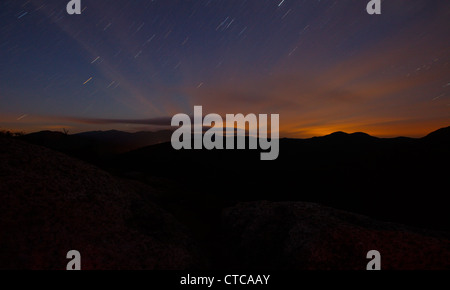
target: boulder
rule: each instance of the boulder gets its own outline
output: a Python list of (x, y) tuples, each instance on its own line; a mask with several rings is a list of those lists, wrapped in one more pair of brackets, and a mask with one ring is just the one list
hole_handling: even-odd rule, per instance
[(305, 202), (262, 202), (241, 203), (223, 211), (223, 222), (225, 242), (229, 248), (227, 254), (229, 267), (234, 269), (253, 270), (365, 270), (369, 261), (366, 257), (369, 251), (376, 250), (381, 253), (381, 268), (387, 270), (413, 270), (450, 269), (450, 241), (448, 233), (434, 232), (411, 228), (401, 225), (377, 221), (364, 216)]
[(151, 187), (135, 183), (122, 181), (99, 169), (83, 162), (45, 148), (8, 138), (0, 138), (0, 269), (37, 269), (64, 270), (69, 261), (66, 257), (67, 251), (76, 250), (81, 253), (81, 268), (85, 270), (94, 269), (114, 270), (119, 269), (133, 270), (138, 269), (202, 269), (206, 262), (198, 247), (187, 230), (171, 215), (162, 209), (154, 202), (155, 192)]

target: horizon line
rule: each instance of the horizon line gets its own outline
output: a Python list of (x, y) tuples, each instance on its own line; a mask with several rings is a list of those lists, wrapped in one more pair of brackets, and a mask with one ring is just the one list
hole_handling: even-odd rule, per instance
[[(21, 134), (26, 135), (35, 134), (45, 132), (49, 132), (65, 134), (71, 136), (82, 134), (97, 132), (101, 132), (102, 133), (115, 131), (118, 132), (131, 134), (144, 133), (156, 133), (166, 131), (174, 131), (177, 129), (170, 129), (172, 128), (157, 130), (142, 130), (130, 131), (114, 129), (104, 130), (92, 130), (82, 131), (70, 134), (64, 132), (65, 128), (61, 127), (62, 131), (47, 129), (39, 130), (28, 132), (24, 132), (19, 130), (1, 129), (0, 132), (1, 133)], [(350, 133), (345, 131), (340, 131), (340, 130), (327, 134), (301, 138), (299, 137), (285, 137), (281, 136), (277, 139), (305, 140), (309, 139), (325, 137), (340, 133), (348, 135), (363, 134), (374, 138), (383, 139), (410, 138), (408, 139), (421, 139), (426, 137), (431, 134), (440, 130), (450, 128), (450, 124), (449, 126), (443, 127), (433, 130), (426, 134), (420, 137), (412, 137), (403, 135), (399, 135), (394, 137), (381, 137), (370, 134), (362, 131), (358, 131)], [(247, 130), (245, 137), (249, 137)], [(203, 133), (206, 132), (205, 127)], [(236, 137), (236, 135), (233, 136)], [(206, 128), (207, 129), (211, 128)]]

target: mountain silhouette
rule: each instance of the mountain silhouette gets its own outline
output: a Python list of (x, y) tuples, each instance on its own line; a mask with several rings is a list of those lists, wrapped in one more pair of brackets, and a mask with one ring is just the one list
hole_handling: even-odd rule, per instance
[(142, 147), (169, 141), (172, 133), (170, 130), (166, 130), (155, 132), (143, 132), (131, 133), (113, 130), (109, 131), (94, 131), (70, 135), (59, 132), (45, 131), (28, 134), (20, 137), (20, 139), (36, 145), (40, 145), (87, 161), (97, 163), (115, 154), (122, 153)]
[[(160, 143), (121, 153), (110, 149), (117, 140), (131, 145), (133, 138), (142, 135), (116, 131), (87, 133), (67, 136), (61, 133), (44, 132), (27, 135), (21, 138), (36, 144), (42, 145), (90, 162), (116, 175), (154, 185), (154, 181), (178, 200), (188, 203), (198, 209), (203, 206), (209, 210), (214, 210), (243, 201), (269, 200), (274, 201), (304, 201), (317, 203), (370, 216), (381, 220), (398, 222), (420, 227), (450, 230), (450, 214), (447, 209), (445, 195), (450, 168), (449, 128), (442, 128), (422, 138), (377, 138), (364, 133), (350, 133), (338, 132), (325, 136), (306, 139), (280, 139), (280, 155), (276, 161), (261, 162), (259, 150), (174, 150), (170, 142)], [(170, 132), (162, 132), (163, 136), (169, 138)], [(162, 140), (155, 138), (149, 141)]]
[[(109, 161), (108, 168), (115, 168), (117, 174), (128, 176), (132, 173), (133, 177), (144, 182), (151, 176), (168, 179), (176, 187), (175, 192), (179, 192), (180, 198), (197, 196), (202, 202), (205, 200), (220, 207), (242, 201), (270, 200), (275, 201), (307, 201), (368, 215), (382, 220), (399, 222), (417, 226), (439, 229), (450, 229), (450, 218), (443, 193), (448, 187), (447, 181), (450, 174), (450, 147), (441, 145), (450, 135), (448, 130), (439, 130), (423, 138), (378, 138), (362, 133), (349, 134), (340, 132), (325, 136), (307, 139), (280, 139), (280, 156), (276, 161), (260, 162), (259, 150), (174, 150), (169, 142), (150, 146), (118, 155)], [(437, 144), (431, 140), (441, 140)]]
[(438, 130), (431, 133), (425, 137), (423, 139), (429, 142), (441, 143), (442, 144), (446, 145), (450, 145), (450, 127), (446, 127)]
[(365, 142), (369, 142), (374, 141), (379, 139), (368, 134), (359, 132), (350, 134), (343, 132), (336, 132), (322, 137), (315, 137), (311, 139), (314, 140), (318, 140), (328, 142), (337, 142), (341, 143), (346, 142), (355, 142), (360, 143)]
[(160, 131), (154, 132), (141, 132), (131, 133), (114, 130), (109, 131), (95, 131), (76, 134), (75, 136), (82, 137), (104, 143), (111, 144), (115, 144), (121, 149), (117, 151), (119, 152), (131, 151), (131, 150), (146, 146), (165, 142), (169, 141), (173, 131), (167, 130)]

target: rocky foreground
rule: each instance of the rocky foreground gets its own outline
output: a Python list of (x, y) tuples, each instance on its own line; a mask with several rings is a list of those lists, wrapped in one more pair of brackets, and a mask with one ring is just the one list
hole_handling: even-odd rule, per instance
[(367, 217), (309, 203), (297, 202), (251, 202), (241, 204), (226, 210), (223, 215), (223, 221), (224, 233), (232, 247), (230, 251), (230, 262), (233, 268), (250, 269), (309, 270), (331, 270), (335, 269), (356, 270), (364, 270), (369, 260), (365, 257), (370, 250), (376, 250), (380, 252), (382, 269), (399, 270), (410, 270), (421, 269), (425, 270), (442, 269), (450, 269), (450, 240), (447, 234), (414, 229), (400, 225), (376, 221)]
[(186, 229), (171, 215), (150, 201), (155, 190), (138, 184), (121, 182), (110, 175), (90, 165), (45, 148), (10, 139), (0, 138), (0, 262), (0, 269), (65, 269), (67, 262), (66, 255), (69, 250), (78, 250), (81, 254), (82, 269), (197, 269), (205, 266), (195, 242)]
[[(65, 269), (67, 263), (66, 254), (69, 250), (78, 250), (82, 256), (82, 269), (185, 269), (194, 270), (211, 268), (210, 253), (205, 253), (186, 226), (158, 204), (158, 194), (154, 188), (138, 183), (120, 180), (97, 168), (54, 151), (8, 138), (0, 138), (0, 269)], [(304, 269), (355, 269), (364, 270), (368, 261), (365, 256), (369, 250), (377, 250), (382, 254), (382, 269), (450, 269), (450, 241), (448, 233), (431, 232), (373, 220), (366, 217), (308, 203), (298, 202), (261, 202), (239, 203), (223, 211), (216, 248), (222, 253), (214, 255), (224, 260), (214, 262), (228, 269), (256, 270), (261, 269), (289, 270)]]

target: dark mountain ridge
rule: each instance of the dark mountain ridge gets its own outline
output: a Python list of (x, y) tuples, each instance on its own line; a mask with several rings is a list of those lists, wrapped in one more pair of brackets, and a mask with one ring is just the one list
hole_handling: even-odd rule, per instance
[(169, 142), (138, 149), (115, 157), (109, 165), (118, 175), (134, 172), (134, 177), (144, 182), (150, 176), (157, 176), (172, 180), (172, 184), (181, 185), (175, 192), (181, 192), (180, 199), (187, 200), (196, 196), (195, 201), (202, 200), (205, 204), (221, 206), (243, 201), (269, 200), (276, 201), (309, 201), (368, 215), (386, 221), (394, 221), (424, 227), (450, 230), (450, 215), (447, 204), (448, 180), (450, 173), (450, 144), (446, 136), (450, 133), (447, 129), (423, 138), (377, 138), (361, 133), (352, 134), (340, 133), (308, 139), (280, 139), (280, 155), (276, 161), (260, 161), (260, 150), (174, 150)]
[(174, 150), (169, 142), (156, 144), (119, 154), (105, 154), (106, 150), (93, 145), (92, 136), (100, 140), (109, 136), (114, 140), (123, 135), (125, 139), (132, 135), (118, 131), (96, 132), (65, 136), (61, 133), (44, 132), (34, 136), (43, 136), (44, 142), (28, 135), (21, 138), (91, 162), (116, 175), (151, 184), (155, 180), (164, 180), (162, 187), (170, 187), (170, 191), (178, 199), (190, 203), (195, 207), (220, 208), (241, 201), (269, 200), (278, 201), (310, 201), (375, 217), (382, 220), (399, 222), (436, 229), (450, 229), (450, 217), (445, 194), (448, 190), (448, 177), (450, 173), (450, 126), (436, 131), (422, 138), (378, 138), (362, 133), (349, 134), (340, 132), (321, 137), (306, 139), (280, 139), (280, 155), (276, 161), (260, 161), (260, 150)]
[(113, 130), (109, 131), (95, 131), (69, 135), (61, 132), (45, 131), (20, 136), (19, 139), (33, 144), (42, 146), (94, 163), (100, 163), (113, 155), (122, 153), (142, 147), (160, 143), (167, 142), (170, 138), (172, 131), (168, 130), (153, 132), (140, 132), (132, 133)]

